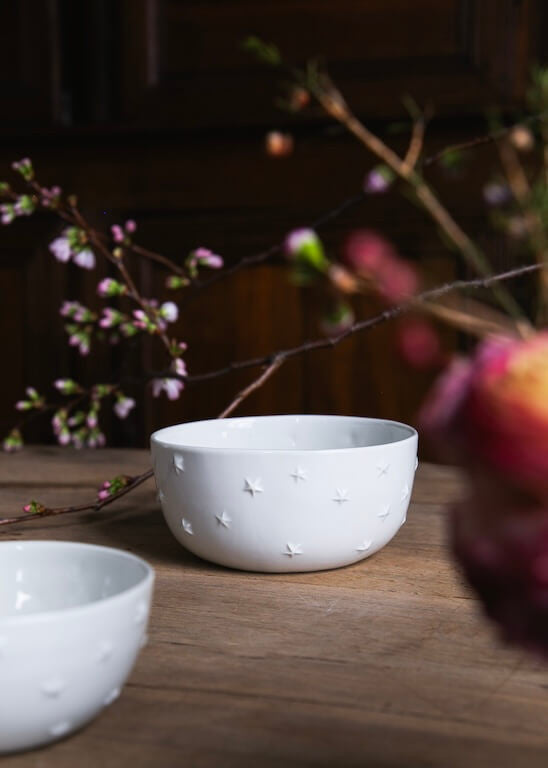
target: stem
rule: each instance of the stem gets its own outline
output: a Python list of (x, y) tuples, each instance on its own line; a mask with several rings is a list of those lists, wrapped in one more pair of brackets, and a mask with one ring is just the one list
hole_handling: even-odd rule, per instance
[[(229, 364), (223, 368), (191, 376), (186, 379), (190, 383), (195, 383), (216, 378), (232, 372), (258, 366), (270, 365), (274, 359), (287, 359), (303, 353), (336, 346), (351, 335), (368, 329), (422, 306), (425, 302), (429, 302), (456, 291), (470, 289), (491, 288), (494, 284), (548, 268), (548, 264), (541, 264), (535, 263), (514, 268), (505, 272), (494, 275), (466, 280), (462, 280), (446, 283), (418, 294), (407, 302), (387, 309), (377, 315), (355, 323), (342, 333), (333, 337), (315, 339), (277, 352)], [(163, 373), (158, 373), (153, 375), (161, 377)]]
[[(451, 242), (478, 273), (486, 276), (491, 273), (487, 259), (482, 252), (452, 217), (420, 175), (406, 161), (402, 159), (378, 137), (366, 128), (349, 109), (339, 92), (331, 87), (314, 86), (313, 91), (319, 103), (329, 115), (347, 128), (360, 142), (394, 171), (399, 177), (410, 185), (419, 201)], [(510, 294), (495, 285), (493, 292), (501, 305), (515, 319), (523, 323), (523, 315), (518, 305)]]
[(224, 418), (231, 414), (248, 396), (258, 389), (280, 368), (284, 361), (284, 359), (279, 357), (275, 357), (262, 374), (249, 385), (238, 393), (236, 397), (222, 412), (219, 416), (220, 419)]

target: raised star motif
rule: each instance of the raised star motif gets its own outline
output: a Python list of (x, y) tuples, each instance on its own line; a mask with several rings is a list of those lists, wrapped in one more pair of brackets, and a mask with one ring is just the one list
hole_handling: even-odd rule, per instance
[(344, 503), (349, 501), (348, 495), (348, 491), (346, 489), (336, 488), (336, 497), (333, 497), (333, 501), (337, 502), (340, 505)]
[(299, 481), (306, 481), (307, 479), (306, 471), (301, 467), (297, 466), (295, 470), (291, 473), (291, 477), (296, 481), (294, 482), (298, 484)]
[(158, 489), (157, 496), (157, 498), (158, 502), (162, 503), (165, 499), (165, 493), (160, 489)]
[(249, 493), (253, 497), (258, 493), (262, 493), (264, 490), (261, 485), (261, 480), (262, 479), (258, 478), (253, 481), (245, 477), (244, 491)]
[(376, 515), (384, 521), (387, 518), (390, 513), (390, 505), (388, 504)]
[(144, 623), (147, 617), (148, 612), (147, 605), (144, 601), (141, 601), (137, 604), (134, 616), (134, 623), (139, 624)]
[(52, 736), (57, 737), (63, 736), (68, 733), (71, 727), (71, 723), (68, 721), (62, 721), (50, 727), (49, 732)]
[(100, 645), (98, 657), (99, 662), (103, 663), (107, 662), (110, 658), (112, 654), (113, 650), (113, 645), (107, 641), (103, 641)]
[(376, 468), (377, 468), (378, 475), (376, 475), (380, 478), (381, 476), (386, 475), (390, 466), (389, 462), (384, 464), (378, 464)]
[(402, 491), (401, 497), (401, 501), (405, 501), (409, 497), (409, 493), (410, 493), (408, 484), (406, 483)]
[(286, 550), (284, 554), (289, 557), (292, 558), (295, 556), (303, 554), (302, 545), (299, 545), (288, 542), (286, 545)]
[(419, 463), (418, 457), (416, 457), (415, 462), (415, 471), (417, 470)]
[(108, 706), (114, 702), (119, 696), (121, 691), (119, 687), (115, 687), (108, 693), (104, 700), (104, 706)]
[(400, 524), (400, 528), (405, 524), (407, 517), (407, 516), (405, 513)]
[(51, 698), (55, 698), (59, 697), (65, 688), (65, 683), (61, 678), (57, 677), (53, 677), (49, 679), (44, 681), (41, 686), (41, 691), (46, 697)]
[(173, 456), (173, 467), (177, 475), (184, 471), (184, 458), (181, 454), (175, 453)]
[(228, 515), (224, 509), (221, 513), (215, 516), (217, 521), (221, 526), (225, 528), (229, 528), (232, 521), (232, 520)]
[(182, 526), (184, 531), (189, 535), (193, 535), (194, 533), (193, 528), (191, 522), (187, 520), (184, 518), (182, 518), (181, 523)]
[(372, 541), (368, 540), (365, 539), (357, 548), (356, 546), (356, 551), (360, 552), (364, 552), (369, 550), (372, 544)]

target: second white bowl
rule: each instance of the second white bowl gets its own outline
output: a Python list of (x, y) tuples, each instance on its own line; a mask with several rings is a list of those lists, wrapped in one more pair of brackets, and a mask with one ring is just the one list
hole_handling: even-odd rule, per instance
[(117, 698), (144, 642), (154, 579), (153, 570), (145, 561), (120, 550), (78, 543), (52, 541), (0, 542), (0, 753), (32, 748), (60, 738), (79, 728)]
[(203, 421), (167, 427), (151, 435), (151, 449), (158, 492), (166, 522), (180, 543), (197, 555), (220, 564), (246, 570), (274, 572), (318, 570), (343, 566), (372, 555), (389, 541), (405, 521), (416, 467), (417, 432), (405, 424), (377, 419), (334, 416), (288, 415)]

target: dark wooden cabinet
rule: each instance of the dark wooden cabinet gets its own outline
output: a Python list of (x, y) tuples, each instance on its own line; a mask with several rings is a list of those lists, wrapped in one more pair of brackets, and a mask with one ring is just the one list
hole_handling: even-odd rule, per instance
[[(70, 0), (6, 0), (0, 6), (3, 44), (0, 48), (0, 178), (6, 178), (11, 159), (31, 155), (43, 181), (76, 192), (91, 220), (108, 225), (131, 216), (139, 221), (139, 241), (179, 259), (199, 244), (221, 251), (229, 263), (279, 241), (289, 228), (306, 223), (359, 189), (371, 158), (349, 138), (332, 130), (316, 108), (293, 117), (276, 109), (277, 78), (241, 51), (241, 40), (252, 32), (276, 43), (292, 62), (320, 54), (358, 113), (381, 131), (406, 116), (400, 100), (405, 93), (437, 107), (426, 145), (428, 152), (483, 130), (484, 109), (496, 103), (509, 113), (521, 106), (530, 64), (541, 57), (546, 8), (536, 0), (339, 0), (270, 0), (257, 3), (241, 0), (87, 0), (78, 4)], [(68, 348), (57, 309), (63, 297), (99, 306), (95, 291), (97, 277), (55, 263), (46, 248), (59, 226), (46, 216), (0, 229), (1, 324), (9, 375), (4, 375), (0, 425), (5, 431), (14, 419), (11, 405), (28, 383), (43, 388), (57, 376), (70, 375), (86, 380), (111, 380), (123, 364), (112, 350), (96, 347), (85, 362)], [(408, 371), (393, 348), (394, 328), (386, 326), (331, 350), (294, 360), (246, 404), (242, 412), (328, 411), (386, 416), (410, 421), (432, 375)], [(294, 343), (318, 334), (315, 296), (288, 286), (285, 272), (275, 262), (228, 279), (190, 303), (181, 316), (177, 331), (189, 344), (188, 365), (194, 373)], [(393, 194), (357, 205), (324, 230), (327, 246), (336, 251), (349, 227), (365, 226), (381, 229), (410, 258), (446, 278), (460, 269), (422, 213)], [(172, 421), (215, 415), (251, 376), (242, 373), (188, 389), (177, 405), (146, 398), (131, 423), (113, 423), (115, 443), (142, 444), (153, 428)], [(484, 148), (456, 183), (434, 170), (432, 178), (469, 232), (486, 237), (480, 187), (494, 156)], [(291, 158), (273, 159), (263, 154), (263, 132), (273, 126), (295, 130), (297, 148)], [(163, 293), (162, 277), (139, 265), (134, 271), (146, 296)], [(149, 344), (129, 354), (129, 370), (159, 362)], [(365, 299), (356, 310), (363, 315), (375, 309)], [(390, 141), (402, 149), (407, 136), (397, 134)], [(30, 436), (45, 439), (47, 429), (38, 427)], [(447, 349), (455, 346), (455, 336), (446, 333)]]

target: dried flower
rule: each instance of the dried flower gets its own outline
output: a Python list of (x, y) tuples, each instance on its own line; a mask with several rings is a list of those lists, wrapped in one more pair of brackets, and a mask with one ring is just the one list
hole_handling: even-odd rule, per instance
[(354, 275), (342, 265), (334, 263), (330, 265), (328, 272), (329, 279), (334, 286), (342, 293), (351, 294), (356, 292), (358, 288), (358, 283)]
[(530, 129), (523, 125), (517, 125), (512, 128), (509, 137), (511, 142), (516, 149), (523, 152), (528, 152), (532, 150), (535, 144), (534, 137)]
[(289, 155), (293, 152), (294, 146), (294, 140), (291, 134), (277, 131), (270, 131), (265, 138), (265, 146), (267, 154), (274, 157), (284, 157)]

